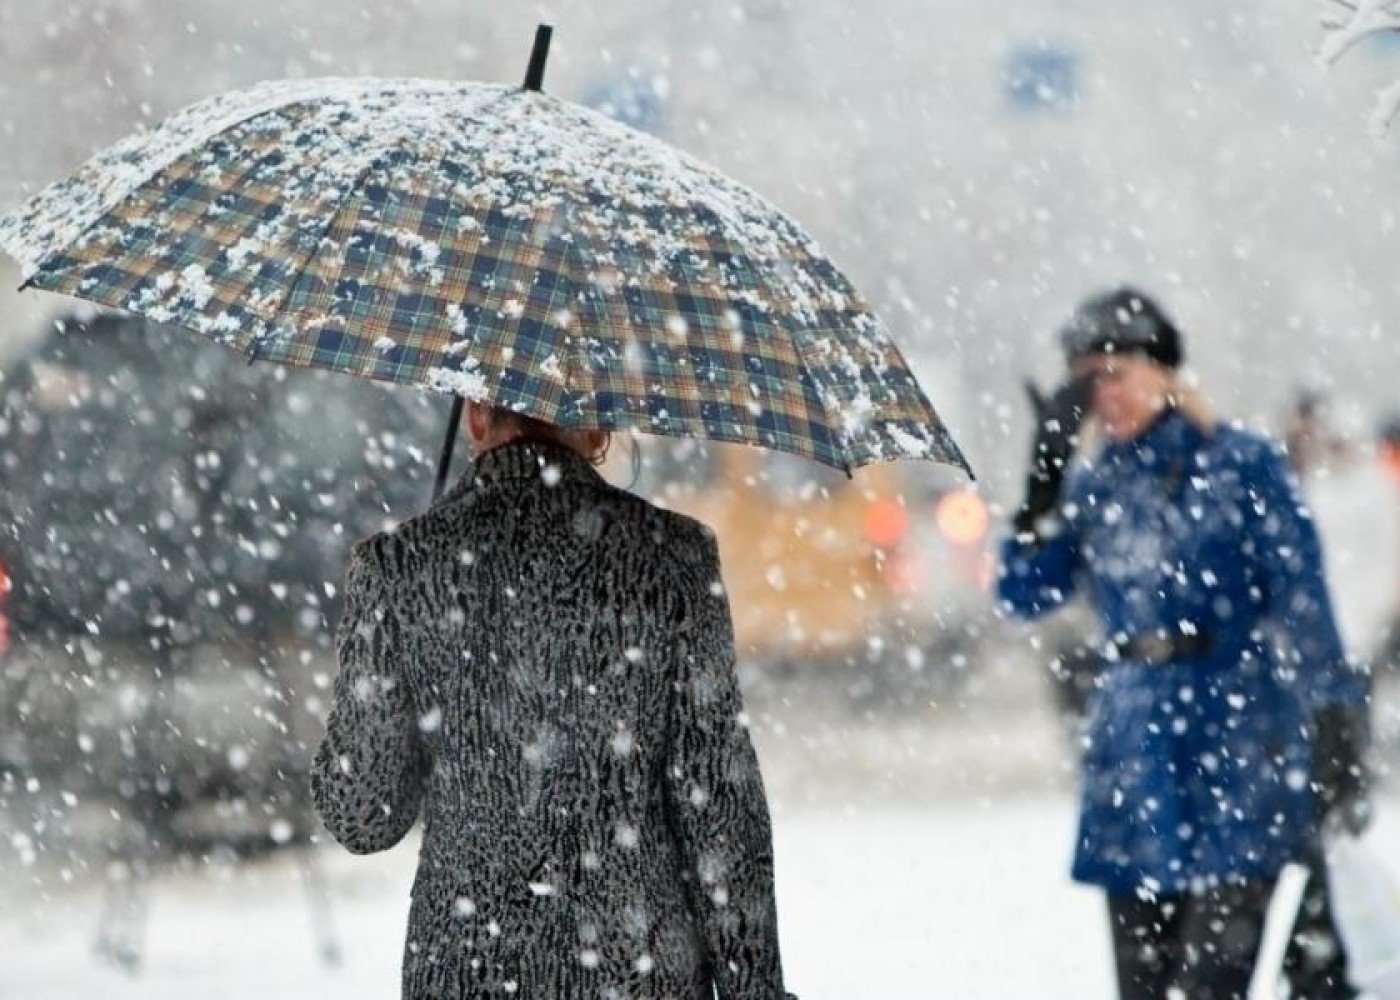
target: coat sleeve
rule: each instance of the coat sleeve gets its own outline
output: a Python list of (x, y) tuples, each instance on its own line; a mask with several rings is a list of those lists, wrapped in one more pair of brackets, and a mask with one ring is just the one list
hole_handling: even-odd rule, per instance
[[(1062, 514), (1054, 519), (1055, 534), (1049, 536), (1011, 535), (1002, 542), (998, 581), (998, 597), (1004, 610), (1023, 618), (1036, 618), (1063, 605), (1075, 593), (1081, 568), (1080, 548), (1076, 516)], [(1081, 479), (1071, 478), (1069, 489), (1074, 498), (1065, 509), (1075, 510), (1083, 508)]]
[(770, 819), (756, 755), (750, 739), (735, 670), (735, 654), (729, 606), (722, 587), (718, 554), (713, 536), (704, 535), (701, 556), (686, 574), (687, 619), (678, 636), (666, 758), (668, 812), (677, 836), (695, 908), (711, 963), (719, 1000), (782, 1000), (784, 995), (776, 915), (773, 852)]
[(1362, 705), (1366, 700), (1369, 686), (1364, 668), (1346, 655), (1338, 629), (1324, 571), (1323, 555), (1316, 525), (1279, 450), (1263, 444), (1246, 481), (1250, 491), (1246, 543), (1258, 566), (1267, 616), (1282, 629), (1295, 664), (1306, 704), (1314, 711), (1330, 705)]
[(371, 540), (355, 548), (345, 586), (343, 610), (337, 633), (337, 652), (340, 665), (325, 734), (312, 765), (311, 788), (314, 806), (331, 835), (348, 850), (359, 855), (385, 850), (399, 842), (413, 825), (421, 806), (426, 772), (412, 700), (402, 672), (402, 630)]

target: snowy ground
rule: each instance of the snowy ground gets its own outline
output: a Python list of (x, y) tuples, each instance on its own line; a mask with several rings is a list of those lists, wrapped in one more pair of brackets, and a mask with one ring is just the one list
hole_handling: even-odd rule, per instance
[[(1072, 833), (1073, 807), (1068, 795), (1039, 793), (986, 805), (969, 799), (920, 809), (872, 808), (837, 812), (801, 810), (776, 814), (783, 947), (791, 986), (806, 1000), (869, 998), (1033, 998), (1074, 1000), (1111, 996), (1108, 952), (1098, 895), (1065, 881), (1066, 854)], [(319, 964), (295, 867), (285, 858), (234, 870), (167, 874), (155, 886), (147, 938), (147, 967), (136, 979), (95, 962), (89, 952), (99, 895), (90, 883), (7, 902), (0, 919), (0, 997), (45, 1000), (74, 997), (228, 1000), (295, 1000), (333, 995), (344, 1000), (378, 1000), (397, 995), (397, 973), (415, 846), (409, 842), (383, 856), (359, 859), (328, 849), (323, 852), (336, 902), (335, 920), (347, 958), (338, 970)], [(1382, 820), (1370, 838), (1400, 873), (1400, 799), (1382, 801)]]
[[(839, 710), (819, 695), (790, 692), (753, 699), (756, 738), (774, 808), (781, 932), (790, 985), (804, 1000), (903, 1000), (909, 998), (1076, 1000), (1113, 996), (1101, 897), (1066, 880), (1074, 817), (1072, 748), (1048, 704), (1043, 678), (1008, 656), (987, 663), (976, 681), (942, 706), (886, 716)], [(416, 843), (408, 842), (384, 855), (358, 859), (332, 847), (321, 851), (346, 962), (334, 971), (319, 963), (307, 904), (293, 859), (284, 854), (256, 864), (164, 872), (154, 883), (145, 945), (146, 967), (135, 979), (98, 962), (91, 955), (101, 889), (91, 873), (68, 880), (51, 862), (22, 867), (0, 847), (0, 1000), (52, 1000), (81, 996), (152, 1000), (297, 1000), (333, 996), (341, 1000), (383, 1000), (397, 995), (397, 978)], [(1370, 840), (1400, 876), (1400, 791), (1392, 781)]]
[[(783, 942), (792, 987), (805, 998), (914, 997), (1105, 996), (1107, 967), (1098, 902), (1091, 893), (1072, 888), (1062, 879), (1072, 813), (1067, 799), (1042, 797), (984, 808), (972, 804), (924, 811), (853, 811), (849, 816), (802, 812), (777, 817), (777, 843)], [(325, 850), (337, 903), (336, 921), (348, 956), (345, 967), (329, 973), (315, 959), (309, 921), (295, 870), (284, 860), (219, 875), (207, 871), (166, 877), (155, 886), (147, 942), (148, 968), (137, 980), (104, 968), (88, 956), (98, 894), (90, 886), (71, 889), (0, 918), (0, 996), (42, 1000), (80, 996), (163, 998), (302, 998), (333, 995), (348, 1000), (394, 997), (414, 848), (407, 844), (379, 858), (359, 859)]]

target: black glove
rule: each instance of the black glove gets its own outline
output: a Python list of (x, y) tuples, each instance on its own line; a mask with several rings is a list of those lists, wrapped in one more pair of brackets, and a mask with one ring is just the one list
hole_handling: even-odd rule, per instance
[(1037, 534), (1038, 525), (1059, 506), (1065, 472), (1078, 441), (1078, 434), (1090, 402), (1092, 382), (1088, 379), (1081, 378), (1072, 380), (1057, 388), (1047, 399), (1032, 382), (1027, 382), (1026, 390), (1034, 412), (1036, 428), (1026, 489), (1026, 499), (1014, 516), (1013, 525), (1017, 534)]
[(1318, 802), (1318, 816), (1324, 831), (1344, 831), (1356, 835), (1364, 831), (1370, 822), (1371, 814), (1367, 793), (1367, 777), (1364, 760), (1368, 742), (1368, 715), (1366, 707), (1330, 706), (1319, 711), (1313, 721), (1313, 774)]

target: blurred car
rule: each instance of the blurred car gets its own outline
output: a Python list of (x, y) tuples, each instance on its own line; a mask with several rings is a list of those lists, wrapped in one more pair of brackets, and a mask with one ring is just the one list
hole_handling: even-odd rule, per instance
[(987, 632), (991, 617), (988, 595), (992, 572), (988, 507), (980, 495), (944, 471), (916, 464), (867, 467), (852, 477), (800, 457), (743, 446), (658, 438), (645, 440), (635, 490), (661, 503), (702, 520), (716, 530), (734, 621), (737, 647), (746, 665), (762, 676), (836, 677), (853, 697), (912, 702), (959, 683)]
[(25, 798), (51, 828), (81, 813), (102, 818), (116, 799), (170, 845), (281, 843), (304, 838), (312, 827), (301, 783), (324, 709), (324, 691), (333, 675), (332, 635), (338, 612), (337, 590), (353, 540), (423, 508), (431, 485), (430, 443), (441, 431), (445, 410), (419, 394), (384, 389), (344, 377), (248, 365), (222, 347), (130, 317), (101, 315), (61, 321), (33, 352), (7, 367), (0, 387), (0, 559), (7, 582), (3, 608), (9, 640), (0, 671), (0, 788), (16, 789), (5, 805), (18, 810)]

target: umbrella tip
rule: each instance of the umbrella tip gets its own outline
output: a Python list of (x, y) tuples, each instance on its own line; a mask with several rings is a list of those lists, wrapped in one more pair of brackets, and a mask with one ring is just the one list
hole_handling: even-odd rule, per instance
[(542, 87), (544, 72), (553, 30), (551, 25), (540, 23), (537, 28), (532, 52), (523, 88), (527, 90), (540, 91)]

